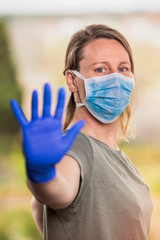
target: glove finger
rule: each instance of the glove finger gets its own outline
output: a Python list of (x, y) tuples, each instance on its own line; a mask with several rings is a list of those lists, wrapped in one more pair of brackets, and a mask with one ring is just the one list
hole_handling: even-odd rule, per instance
[(71, 147), (71, 146), (76, 138), (81, 128), (84, 126), (85, 122), (84, 120), (81, 120), (79, 121), (75, 124), (73, 126), (67, 133), (64, 137), (66, 142), (67, 142), (70, 147)]
[(44, 93), (43, 108), (43, 117), (48, 117), (50, 116), (51, 102), (51, 89), (50, 84), (46, 83), (44, 87)]
[(16, 100), (11, 100), (10, 105), (11, 103), (11, 107), (15, 116), (21, 127), (22, 127), (28, 123), (28, 122), (21, 108)]
[(65, 101), (65, 94), (66, 96), (65, 90), (64, 88), (60, 88), (58, 93), (58, 97), (56, 109), (55, 114), (55, 118), (62, 119), (64, 109)]
[(35, 91), (33, 91), (32, 96), (32, 120), (36, 120), (38, 117), (38, 93), (35, 89)]

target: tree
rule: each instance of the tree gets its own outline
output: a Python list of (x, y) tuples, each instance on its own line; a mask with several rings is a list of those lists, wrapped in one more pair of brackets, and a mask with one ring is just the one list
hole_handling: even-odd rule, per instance
[(14, 98), (18, 100), (17, 101), (21, 102), (21, 92), (16, 82), (16, 73), (15, 69), (11, 55), (7, 35), (5, 22), (2, 20), (0, 20), (0, 133), (11, 133), (9, 134), (17, 133), (18, 129), (18, 124), (11, 110), (10, 103), (10, 99)]

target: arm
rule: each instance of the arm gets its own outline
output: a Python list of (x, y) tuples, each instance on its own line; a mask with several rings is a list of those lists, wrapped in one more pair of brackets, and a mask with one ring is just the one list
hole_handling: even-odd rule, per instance
[[(35, 196), (32, 197), (31, 202), (31, 212), (36, 225), (42, 236), (43, 236), (43, 206), (42, 202), (45, 202), (47, 206), (49, 206), (52, 208), (56, 208), (58, 209), (66, 207), (73, 201), (77, 194), (79, 189), (79, 179), (78, 177), (80, 174), (79, 166), (77, 167), (78, 164), (71, 157), (67, 156), (66, 155), (58, 165), (57, 163), (57, 172), (59, 172), (64, 175), (66, 175), (66, 179), (68, 179), (68, 185), (70, 182), (70, 186), (65, 186), (65, 184), (63, 185), (60, 181), (56, 186), (56, 181), (53, 181), (49, 182), (47, 187), (43, 185), (39, 184), (35, 184), (28, 179), (27, 178), (28, 185), (31, 190)], [(69, 188), (73, 189), (71, 197), (70, 195), (70, 199), (66, 199), (69, 195), (67, 189)], [(72, 167), (74, 173), (72, 177), (71, 176), (69, 166)], [(40, 199), (41, 197), (41, 202), (38, 201), (35, 197), (37, 195)], [(63, 171), (65, 170), (67, 166), (68, 171)], [(49, 190), (47, 191), (46, 192), (46, 187)], [(71, 179), (74, 178), (74, 180)]]
[(33, 196), (31, 200), (31, 212), (36, 225), (42, 236), (43, 236), (43, 207), (42, 203), (41, 203)]
[(27, 184), (29, 188), (33, 194), (40, 202), (44, 203), (51, 208), (55, 209), (59, 209), (64, 208), (71, 204), (72, 202), (75, 198), (78, 192), (80, 183), (80, 168), (78, 164), (73, 158), (69, 156), (65, 156), (56, 166), (56, 177), (52, 180), (46, 183), (38, 184), (33, 182), (28, 179), (27, 180)]
[(32, 118), (29, 123), (25, 117), (18, 103), (14, 100), (11, 101), (11, 105), (14, 113), (22, 129), (23, 143), (23, 152), (25, 157), (27, 177), (28, 177), (27, 183), (30, 189), (38, 200), (53, 208), (62, 208), (68, 205), (76, 196), (79, 186), (80, 171), (78, 163), (71, 158), (65, 155), (72, 145), (78, 133), (84, 124), (84, 121), (79, 121), (65, 134), (62, 133), (62, 119), (65, 97), (65, 93), (63, 89), (60, 89), (58, 96), (58, 102), (54, 117), (50, 114), (51, 106), (51, 90), (49, 84), (46, 84), (44, 88), (44, 100), (42, 117), (38, 117), (38, 93), (34, 90), (32, 97)]

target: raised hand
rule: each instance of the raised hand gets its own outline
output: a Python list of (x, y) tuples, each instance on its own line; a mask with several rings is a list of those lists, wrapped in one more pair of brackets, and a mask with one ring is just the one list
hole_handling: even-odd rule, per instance
[(80, 130), (84, 125), (84, 120), (79, 121), (68, 131), (64, 135), (62, 127), (62, 121), (65, 99), (65, 90), (62, 88), (59, 89), (57, 106), (54, 117), (51, 114), (51, 89), (49, 84), (45, 84), (44, 89), (44, 93), (43, 112), (42, 117), (39, 117), (38, 110), (38, 95), (37, 91), (33, 91), (32, 98), (32, 116), (31, 121), (27, 120), (19, 104), (15, 100), (11, 100), (11, 106), (16, 118), (21, 126), (22, 132), (23, 146), (23, 150), (26, 162), (26, 168), (28, 177), (31, 181), (39, 183), (43, 183), (49, 181), (55, 177), (56, 173), (55, 164), (58, 163), (71, 147), (76, 137)]

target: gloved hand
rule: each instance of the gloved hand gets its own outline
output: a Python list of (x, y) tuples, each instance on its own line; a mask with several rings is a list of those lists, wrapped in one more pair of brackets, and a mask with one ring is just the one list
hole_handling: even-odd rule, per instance
[(51, 89), (49, 84), (45, 84), (44, 89), (43, 116), (41, 117), (38, 116), (38, 95), (37, 91), (33, 91), (32, 98), (32, 116), (31, 121), (27, 120), (20, 106), (15, 100), (11, 100), (11, 106), (14, 113), (21, 127), (22, 131), (23, 146), (23, 150), (26, 162), (26, 168), (27, 174), (30, 180), (37, 183), (44, 183), (54, 178), (56, 174), (55, 164), (58, 163), (71, 147), (76, 137), (80, 130), (84, 125), (84, 121), (82, 120), (78, 121), (70, 130), (63, 134), (62, 123), (62, 119), (65, 100), (65, 90), (62, 88), (59, 89), (57, 106), (54, 117), (50, 114), (51, 106)]

